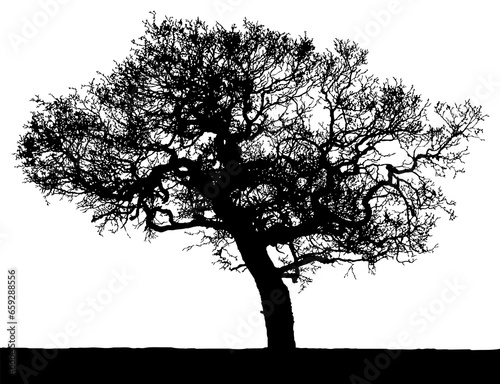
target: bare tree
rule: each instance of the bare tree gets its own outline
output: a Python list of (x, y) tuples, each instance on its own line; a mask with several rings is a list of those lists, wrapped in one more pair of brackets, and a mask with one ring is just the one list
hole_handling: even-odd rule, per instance
[[(285, 277), (305, 285), (320, 265), (366, 262), (372, 272), (382, 258), (411, 263), (417, 255), (434, 250), (427, 241), (441, 211), (453, 219), (453, 201), (448, 200), (432, 179), (464, 171), (461, 167), (467, 141), (481, 135), (477, 124), (485, 118), (480, 109), (467, 102), (459, 105), (438, 104), (433, 107), (433, 122), (427, 112), (432, 105), (396, 79), (381, 82), (365, 70), (367, 51), (348, 41), (334, 40), (333, 51), (317, 52), (308, 35), (295, 38), (245, 20), (242, 29), (207, 26), (204, 22), (166, 19), (158, 23), (153, 12), (151, 21), (145, 21), (145, 35), (134, 42), (131, 54), (108, 75), (100, 73), (98, 79), (69, 94), (45, 101), (35, 96), (37, 106), (19, 142), (16, 156), (28, 182), (36, 183), (46, 198), (55, 194), (74, 200), (81, 211), (91, 211), (100, 231), (126, 229), (131, 225), (145, 229), (148, 240), (160, 232), (197, 228), (202, 239), (194, 245), (211, 244), (222, 268), (251, 272), (263, 303), (269, 348), (295, 348), (291, 300)], [(271, 250), (280, 256), (273, 263)]]

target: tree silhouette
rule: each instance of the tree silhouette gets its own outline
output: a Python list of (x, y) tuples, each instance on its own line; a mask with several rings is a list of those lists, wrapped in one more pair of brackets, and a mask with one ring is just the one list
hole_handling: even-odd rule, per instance
[(427, 242), (441, 210), (452, 219), (454, 202), (447, 199), (432, 179), (463, 171), (462, 160), (467, 151), (466, 142), (482, 133), (476, 125), (486, 117), (468, 101), (461, 105), (435, 104), (433, 123), (427, 113), (431, 105), (397, 79), (381, 82), (365, 70), (367, 52), (351, 41), (334, 40), (334, 51), (317, 52), (308, 35), (295, 38), (245, 20), (241, 31), (234, 26), (229, 31), (220, 25), (211, 27), (199, 20), (186, 21), (167, 18), (158, 23), (153, 12), (152, 20), (144, 22), (146, 34), (133, 43), (131, 54), (108, 75), (102, 74), (78, 91), (46, 101), (35, 96), (36, 108), (18, 144), (16, 156), (28, 182), (35, 183), (46, 197), (57, 195), (76, 200), (79, 210), (91, 211), (100, 231), (126, 229), (131, 225), (145, 230), (148, 240), (160, 232), (197, 228), (202, 239), (195, 245), (211, 244), (222, 268), (252, 273), (263, 304), (269, 348), (295, 348), (290, 293), (283, 279), (288, 278), (305, 286), (320, 265), (365, 262), (373, 273), (377, 261), (390, 258), (403, 263), (413, 261), (416, 255), (434, 250)]

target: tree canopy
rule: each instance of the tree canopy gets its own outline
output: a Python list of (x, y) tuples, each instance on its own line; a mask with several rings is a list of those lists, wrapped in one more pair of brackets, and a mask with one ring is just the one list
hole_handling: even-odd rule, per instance
[(130, 225), (144, 229), (148, 238), (170, 230), (200, 228), (201, 243), (211, 244), (222, 268), (244, 270), (246, 266), (234, 249), (234, 216), (266, 247), (274, 248), (280, 256), (279, 274), (307, 285), (313, 271), (323, 264), (366, 262), (371, 270), (382, 258), (411, 263), (416, 255), (434, 250), (428, 239), (441, 213), (453, 218), (453, 201), (448, 199), (433, 179), (462, 172), (467, 140), (480, 138), (479, 122), (484, 119), (481, 109), (466, 101), (462, 104), (430, 103), (397, 79), (382, 81), (367, 72), (367, 52), (352, 41), (334, 40), (331, 51), (318, 52), (308, 35), (294, 37), (245, 20), (241, 29), (210, 26), (200, 20), (177, 20), (169, 17), (158, 23), (154, 14), (145, 24), (146, 34), (133, 42), (131, 53), (108, 74), (102, 74), (80, 89), (46, 101), (36, 96), (36, 108), (18, 144), (17, 157), (28, 181), (36, 184), (46, 198), (57, 195), (76, 200), (79, 210), (91, 211), (100, 231), (125, 229)]

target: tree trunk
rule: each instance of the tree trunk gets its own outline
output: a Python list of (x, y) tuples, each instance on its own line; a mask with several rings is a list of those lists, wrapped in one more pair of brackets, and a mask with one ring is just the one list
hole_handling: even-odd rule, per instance
[(265, 246), (260, 244), (256, 238), (247, 233), (239, 236), (235, 236), (236, 243), (246, 266), (254, 279), (260, 294), (267, 332), (268, 344), (269, 349), (285, 349), (295, 348), (295, 344), (293, 328), (294, 321), (289, 291), (269, 256)]

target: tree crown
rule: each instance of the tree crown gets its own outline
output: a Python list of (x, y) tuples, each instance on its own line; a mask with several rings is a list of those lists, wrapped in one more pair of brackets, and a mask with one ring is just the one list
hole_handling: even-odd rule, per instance
[(130, 224), (144, 228), (148, 239), (168, 230), (202, 228), (203, 242), (212, 244), (222, 268), (241, 269), (231, 248), (236, 231), (244, 231), (266, 247), (274, 247), (280, 254), (282, 276), (309, 282), (308, 272), (323, 264), (367, 262), (372, 270), (378, 260), (391, 258), (410, 263), (416, 254), (433, 251), (427, 242), (441, 210), (453, 219), (453, 201), (448, 200), (432, 178), (463, 172), (462, 159), (467, 152), (466, 141), (480, 137), (478, 123), (486, 117), (468, 101), (454, 105), (438, 102), (432, 109), (440, 124), (432, 124), (427, 114), (431, 104), (397, 79), (382, 81), (366, 72), (367, 52), (351, 41), (334, 40), (333, 51), (317, 52), (311, 39), (306, 35), (296, 38), (245, 20), (242, 28), (210, 27), (199, 19), (186, 21), (167, 18), (158, 23), (155, 15), (145, 23), (146, 34), (134, 42), (130, 55), (108, 75), (99, 73), (99, 78), (66, 96), (54, 97), (49, 102), (35, 96), (36, 108), (19, 142), (16, 155), (28, 181), (36, 184), (45, 196), (60, 195), (76, 201), (82, 211), (91, 211), (100, 231), (108, 226), (113, 232)]

